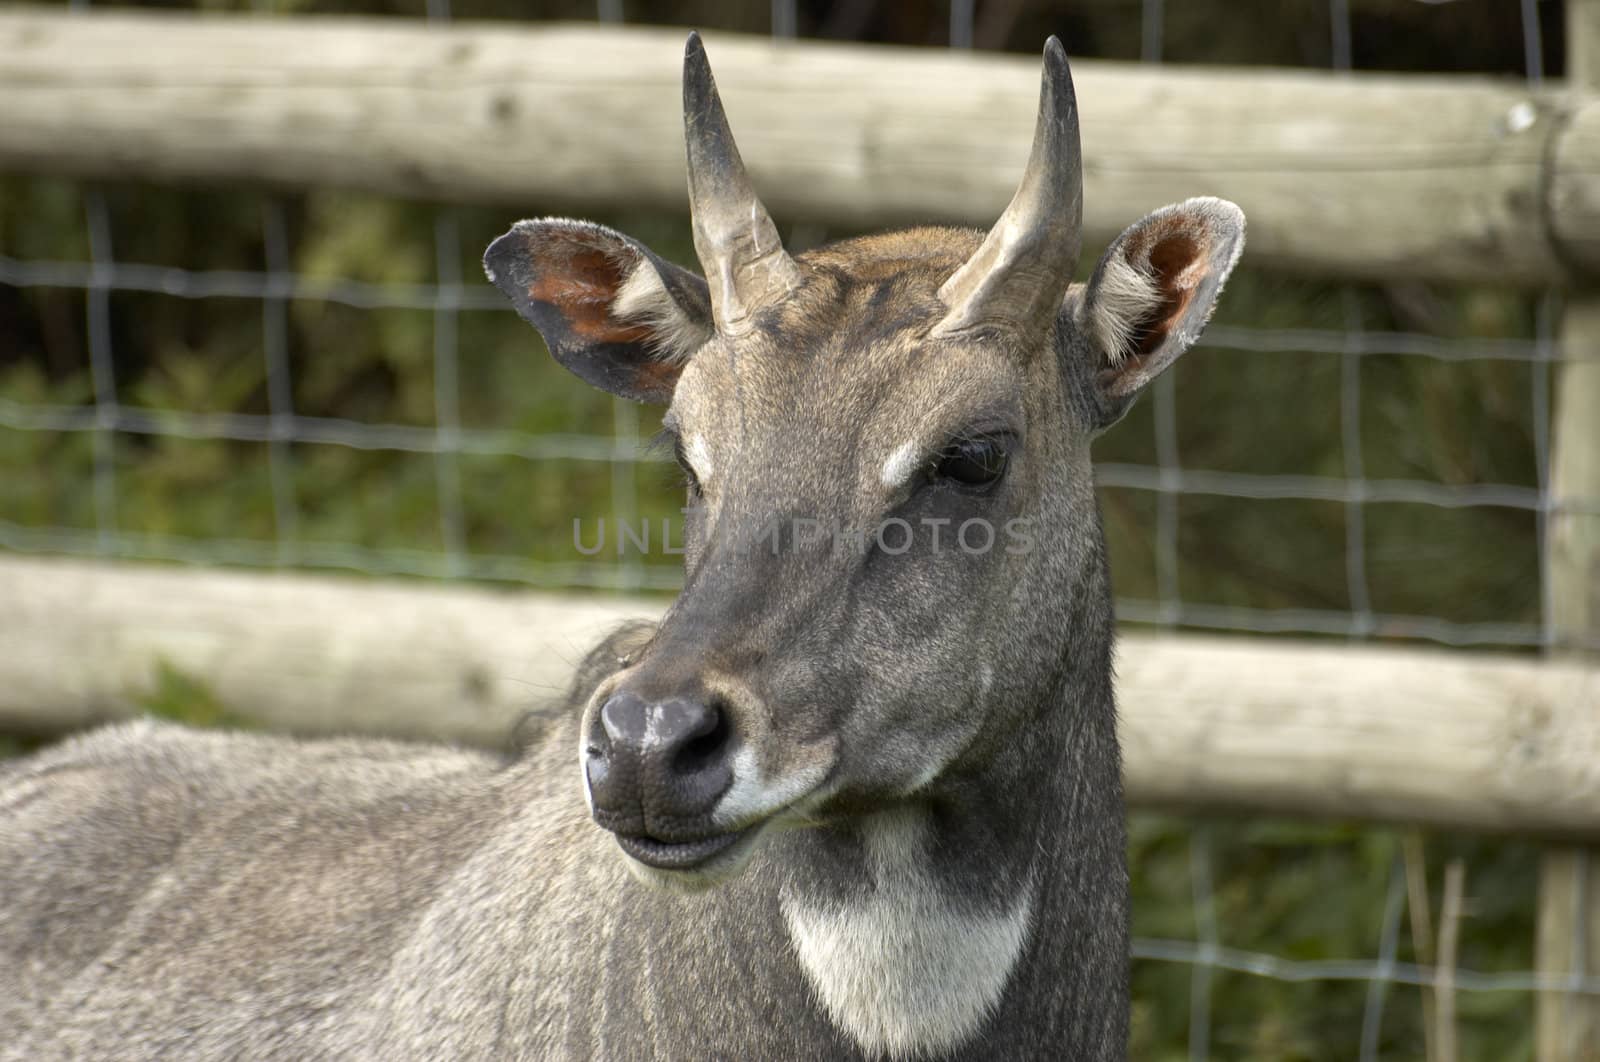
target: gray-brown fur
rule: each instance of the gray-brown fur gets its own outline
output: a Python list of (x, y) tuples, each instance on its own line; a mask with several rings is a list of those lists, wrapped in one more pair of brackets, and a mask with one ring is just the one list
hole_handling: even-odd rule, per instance
[[(1238, 209), (1216, 200), (1193, 200), (1137, 224), (1109, 251), (1089, 285), (1068, 287), (1071, 257), (1047, 246), (994, 259), (1017, 275), (945, 289), (986, 238), (964, 229), (914, 229), (755, 262), (738, 248), (737, 218), (766, 219), (752, 198), (696, 233), (701, 257), (724, 261), (722, 294), (617, 232), (569, 220), (524, 221), (489, 249), (487, 267), (566, 366), (616, 393), (671, 402), (668, 421), (702, 486), (688, 534), (685, 589), (659, 627), (624, 630), (591, 653), (565, 703), (530, 719), (520, 751), (507, 757), (367, 741), (313, 743), (139, 723), (99, 732), (0, 771), (0, 1057), (503, 1058), (1122, 1058), (1127, 1030), (1125, 840), (1111, 679), (1112, 602), (1089, 462), (1090, 441), (1197, 335), (1243, 238)], [(916, 532), (904, 553), (784, 536), (775, 554), (760, 534), (774, 514), (868, 529), (893, 515)], [(1010, 453), (1003, 477), (979, 489), (945, 475), (951, 449), (976, 436)], [(954, 528), (971, 519), (1030, 521), (1031, 549), (951, 549)], [(691, 41), (689, 136), (714, 125), (692, 107), (721, 109)], [(747, 188), (735, 151), (700, 158), (725, 170), (698, 187)], [(1041, 135), (1069, 136), (1076, 166), (1076, 107), (1055, 106)], [(1032, 323), (994, 308), (1036, 305), (1051, 286), (1056, 314)], [(1044, 94), (1070, 92), (1063, 58), (1047, 57)], [(731, 838), (731, 846), (679, 867), (674, 861)]]

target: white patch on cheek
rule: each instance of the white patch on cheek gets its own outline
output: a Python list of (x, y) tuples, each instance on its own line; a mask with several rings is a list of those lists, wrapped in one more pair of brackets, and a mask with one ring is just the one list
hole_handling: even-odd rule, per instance
[(714, 473), (714, 468), (709, 448), (703, 436), (696, 434), (689, 441), (686, 451), (686, 456), (696, 476), (702, 484), (709, 482)]
[(986, 697), (992, 686), (994, 674), (993, 669), (988, 663), (984, 663), (978, 668), (979, 686), (979, 697)]
[(908, 481), (915, 470), (916, 451), (914, 443), (907, 442), (900, 447), (887, 459), (881, 470), (881, 481), (884, 486), (894, 488), (901, 486)]
[(752, 823), (771, 815), (792, 804), (819, 785), (828, 772), (824, 764), (814, 764), (770, 785), (763, 779), (754, 750), (746, 746), (739, 749), (733, 760), (733, 783), (719, 801), (713, 813), (713, 821), (719, 826), (734, 827)]

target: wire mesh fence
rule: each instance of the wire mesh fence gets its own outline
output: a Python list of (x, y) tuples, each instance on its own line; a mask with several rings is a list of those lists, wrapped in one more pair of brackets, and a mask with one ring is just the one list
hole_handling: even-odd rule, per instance
[[(0, 245), (0, 287), (81, 297), (87, 391), (0, 388), (0, 432), (14, 433), (13, 467), (43, 459), (60, 479), (0, 512), (0, 548), (208, 564), (346, 569), (375, 574), (492, 580), (542, 587), (672, 591), (681, 577), (671, 557), (582, 555), (564, 524), (575, 503), (622, 524), (668, 517), (676, 507), (664, 475), (671, 458), (643, 447), (655, 415), (620, 400), (586, 403), (564, 420), (482, 416), (470, 397), (486, 389), (482, 337), (521, 326), (473, 266), (478, 249), (510, 219), (448, 205), (429, 208), (428, 275), (361, 279), (306, 262), (293, 238), (310, 224), (283, 195), (259, 194), (258, 263), (218, 269), (144, 261), (120, 246), (138, 227), (117, 212), (128, 191), (87, 185), (80, 190), (83, 258), (54, 258)], [(1104, 444), (1097, 465), (1125, 622), (1246, 632), (1424, 640), (1454, 646), (1549, 648), (1555, 640), (1545, 525), (1555, 511), (1549, 481), (1552, 367), (1562, 358), (1600, 356), (1557, 347), (1558, 295), (1495, 295), (1481, 312), (1493, 329), (1392, 327), (1439, 318), (1438, 305), (1412, 291), (1321, 285), (1313, 313), (1277, 312), (1272, 276), (1244, 279), (1246, 308), (1213, 324), (1201, 345)], [(1219, 917), (1217, 838), (1229, 852), (1262, 839), (1258, 828), (1144, 822), (1148, 855), (1181, 840), (1187, 928), (1136, 916), (1135, 991), (1164, 1004), (1164, 1019), (1135, 1011), (1151, 1058), (1173, 1053), (1158, 1028), (1172, 1019), (1168, 969), (1185, 971), (1187, 1057), (1406, 1057), (1430, 1031), (1426, 1021), (1395, 1019), (1397, 989), (1484, 998), (1458, 1012), (1486, 1029), (1477, 1058), (1527, 1055), (1531, 995), (1541, 990), (1600, 993), (1600, 980), (1583, 969), (1557, 979), (1531, 972), (1531, 846), (1487, 860), (1491, 875), (1512, 867), (1498, 924), (1514, 925), (1527, 950), (1466, 947), (1446, 963), (1425, 932), (1429, 869), (1408, 864), (1403, 834), (1343, 832), (1294, 842), (1315, 853), (1348, 846), (1354, 866), (1380, 870), (1361, 895), (1372, 919), (1373, 959), (1321, 954), (1325, 938), (1291, 941), (1299, 954), (1230, 943), (1253, 870), (1225, 869), (1228, 915)], [(149, 299), (255, 319), (260, 397), (247, 409), (148, 400), (128, 385), (122, 337)], [(338, 311), (340, 322), (406, 320), (407, 338), (427, 342), (409, 364), (428, 380), (423, 414), (369, 416), (305, 394), (310, 335), (339, 336), (303, 326), (305, 316)], [(150, 519), (128, 512), (160, 445), (231, 445), (224, 480), (248, 463), (254, 492), (203, 519)], [(1438, 464), (1408, 458), (1383, 429), (1411, 423), (1420, 435), (1445, 429), (1400, 405), (1444, 375), (1471, 373), (1486, 395), (1470, 411), (1495, 417), (1482, 437), (1519, 439), (1515, 455), (1478, 453), (1479, 423), (1455, 424), (1465, 457), (1447, 478), (1418, 474)], [(1350, 994), (1313, 1043), (1273, 1040), (1257, 1026), (1246, 1043), (1216, 1006), (1220, 980), (1235, 977)], [(393, 457), (380, 489), (426, 495), (428, 513), (399, 513), (399, 533), (369, 533), (392, 515), (379, 506), (350, 520), (333, 514), (327, 491), (307, 492), (307, 472), (330, 450)], [(1280, 400), (1300, 389), (1318, 413), (1216, 409), (1223, 384), (1185, 400), (1193, 362), (1242, 371), (1268, 360), (1290, 363)], [(1444, 538), (1467, 540), (1497, 555), (1500, 573), (1475, 601), (1450, 611), (1429, 609), (1428, 585), (1399, 577), (1421, 566), (1458, 563)], [(1255, 419), (1302, 416), (1332, 441), (1326, 452), (1296, 467), (1303, 452), (1251, 453)], [(1172, 13), (1162, 0), (1116, 5), (1146, 63), (1164, 61)], [(1354, 70), (1360, 41), (1352, 0), (1327, 0), (1320, 31), (1331, 69)], [(1545, 28), (1555, 5), (1522, 0), (1518, 12), (1523, 75), (1533, 85), (1545, 77)], [(997, 5), (952, 0), (945, 38), (954, 49), (994, 40)], [(1231, 540), (1256, 554), (1233, 585), (1211, 587), (1205, 573), (1216, 557), (1190, 555), (1186, 543)], [(509, 500), (544, 513), (529, 536), (498, 534), (482, 514)], [(1186, 463), (1186, 443), (1198, 430), (1236, 437), (1205, 452), (1250, 454), (1234, 468)], [(567, 469), (549, 487), (564, 500), (553, 509), (505, 484), (549, 466)], [(791, 0), (771, 0), (770, 33), (790, 38), (819, 16)], [(626, 22), (629, 4), (598, 0), (591, 17)], [(830, 234), (810, 224), (787, 234), (797, 247), (820, 242)], [(827, 14), (846, 26), (874, 5), (839, 4)], [(449, 21), (449, 0), (430, 0), (414, 15)], [(578, 401), (541, 375), (557, 407)], [(1600, 499), (1562, 502), (1600, 512)]]
[[(640, 514), (637, 465), (663, 461), (634, 445), (641, 426), (635, 408), (617, 403), (609, 430), (556, 433), (465, 426), (459, 409), (460, 321), (465, 314), (507, 314), (503, 301), (469, 266), (456, 216), (441, 210), (434, 226), (434, 276), (404, 285), (296, 272), (283, 203), (274, 197), (262, 201), (260, 269), (204, 270), (131, 261), (114, 247), (113, 221), (104, 192), (90, 186), (83, 193), (87, 261), (49, 261), (0, 254), (0, 281), (15, 287), (70, 289), (84, 293), (92, 403), (2, 402), (0, 426), (18, 431), (84, 433), (92, 440), (95, 508), (91, 527), (5, 521), (0, 540), (12, 549), (64, 549), (130, 557), (343, 567), (372, 572), (501, 579), (537, 585), (671, 590), (677, 578), (670, 565), (652, 565), (637, 557), (543, 559), (477, 548), (466, 531), (461, 475), (462, 456), (592, 462), (610, 477), (609, 516), (627, 521)], [(1206, 347), (1295, 358), (1324, 354), (1337, 361), (1338, 472), (1250, 471), (1199, 466), (1185, 461), (1175, 374), (1160, 380), (1137, 429), (1123, 429), (1104, 452), (1097, 473), (1110, 498), (1131, 492), (1154, 499), (1149, 579), (1121, 577), (1120, 615), (1132, 622), (1245, 631), (1423, 639), (1451, 645), (1547, 646), (1553, 641), (1543, 529), (1553, 507), (1548, 488), (1550, 366), (1559, 356), (1551, 331), (1558, 305), (1550, 295), (1528, 307), (1525, 334), (1479, 339), (1366, 327), (1363, 297), (1347, 289), (1336, 328), (1220, 322), (1206, 336)], [(1397, 359), (1521, 366), (1530, 457), (1515, 483), (1490, 481), (1477, 469), (1457, 470), (1450, 481), (1368, 471), (1371, 364)], [(202, 412), (129, 403), (120, 393), (111, 319), (113, 301), (135, 292), (193, 300), (247, 300), (259, 304), (268, 408), (260, 412)], [(374, 312), (421, 311), (432, 315), (433, 422), (397, 424), (311, 414), (296, 407), (290, 341), (292, 308), (314, 301)], [(212, 532), (202, 538), (130, 528), (118, 515), (117, 439), (130, 436), (260, 443), (267, 447), (273, 505), (272, 535), (259, 538)], [(1184, 504), (1210, 498), (1263, 503), (1328, 503), (1342, 509), (1342, 586), (1267, 595), (1197, 593), (1186, 569)], [(375, 548), (309, 534), (296, 513), (294, 449), (309, 444), (430, 455), (436, 476), (437, 548)], [(1373, 538), (1396, 539), (1371, 526), (1375, 507), (1386, 513), (1427, 510), (1437, 527), (1412, 534), (1410, 548), (1471, 525), (1470, 519), (1446, 520), (1451, 512), (1503, 522), (1525, 517), (1514, 544), (1529, 568), (1516, 576), (1530, 591), (1502, 607), (1507, 615), (1436, 615), (1389, 591), (1397, 580), (1374, 577), (1369, 555)], [(1333, 66), (1348, 69), (1354, 36), (1348, 3), (1331, 2), (1327, 14)], [(1141, 57), (1159, 63), (1167, 12), (1152, 1), (1139, 9)], [(956, 46), (974, 39), (973, 5), (957, 3), (950, 10), (949, 41)], [(1522, 8), (1526, 62), (1542, 63), (1540, 20), (1532, 3)], [(774, 34), (796, 25), (794, 6), (778, 3), (771, 14)], [(434, 2), (427, 17), (448, 19), (448, 7)], [(1128, 446), (1135, 433), (1148, 432), (1148, 447)], [(801, 242), (826, 235), (809, 226)]]

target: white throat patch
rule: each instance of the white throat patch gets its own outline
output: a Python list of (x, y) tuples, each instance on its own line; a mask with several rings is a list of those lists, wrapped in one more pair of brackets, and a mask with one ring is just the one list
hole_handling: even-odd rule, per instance
[(785, 896), (782, 907), (795, 951), (817, 996), (831, 1018), (867, 1052), (903, 1059), (922, 1052), (950, 1050), (971, 1036), (998, 1001), (1030, 931), (1033, 897), (1031, 886), (1003, 913), (975, 915), (957, 911), (929, 872), (926, 863), (926, 821), (920, 813), (896, 812), (870, 819), (864, 830), (868, 870), (876, 888), (864, 899), (826, 905)]

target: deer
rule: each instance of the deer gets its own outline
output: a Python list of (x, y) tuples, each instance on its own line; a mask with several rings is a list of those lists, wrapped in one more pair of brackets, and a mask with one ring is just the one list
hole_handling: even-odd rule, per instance
[[(683, 590), (658, 622), (626, 625), (588, 653), (566, 698), (535, 714), (524, 740), (509, 754), (358, 738), (310, 740), (136, 721), (89, 733), (5, 767), (0, 777), (0, 1058), (1111, 1059), (1126, 1057), (1129, 1014), (1128, 879), (1113, 679), (1114, 608), (1089, 450), (1148, 383), (1195, 343), (1243, 246), (1244, 215), (1228, 201), (1200, 197), (1152, 211), (1111, 242), (1086, 282), (1074, 281), (1082, 240), (1082, 169), (1077, 104), (1065, 50), (1053, 36), (1045, 47), (1035, 137), (1016, 196), (990, 231), (927, 227), (854, 238), (791, 255), (748, 179), (698, 34), (689, 36), (682, 78), (696, 273), (605, 226), (560, 217), (521, 221), (487, 248), (485, 270), (567, 370), (616, 396), (659, 405), (687, 484)], [(812, 534), (816, 526), (868, 529), (853, 537)]]

